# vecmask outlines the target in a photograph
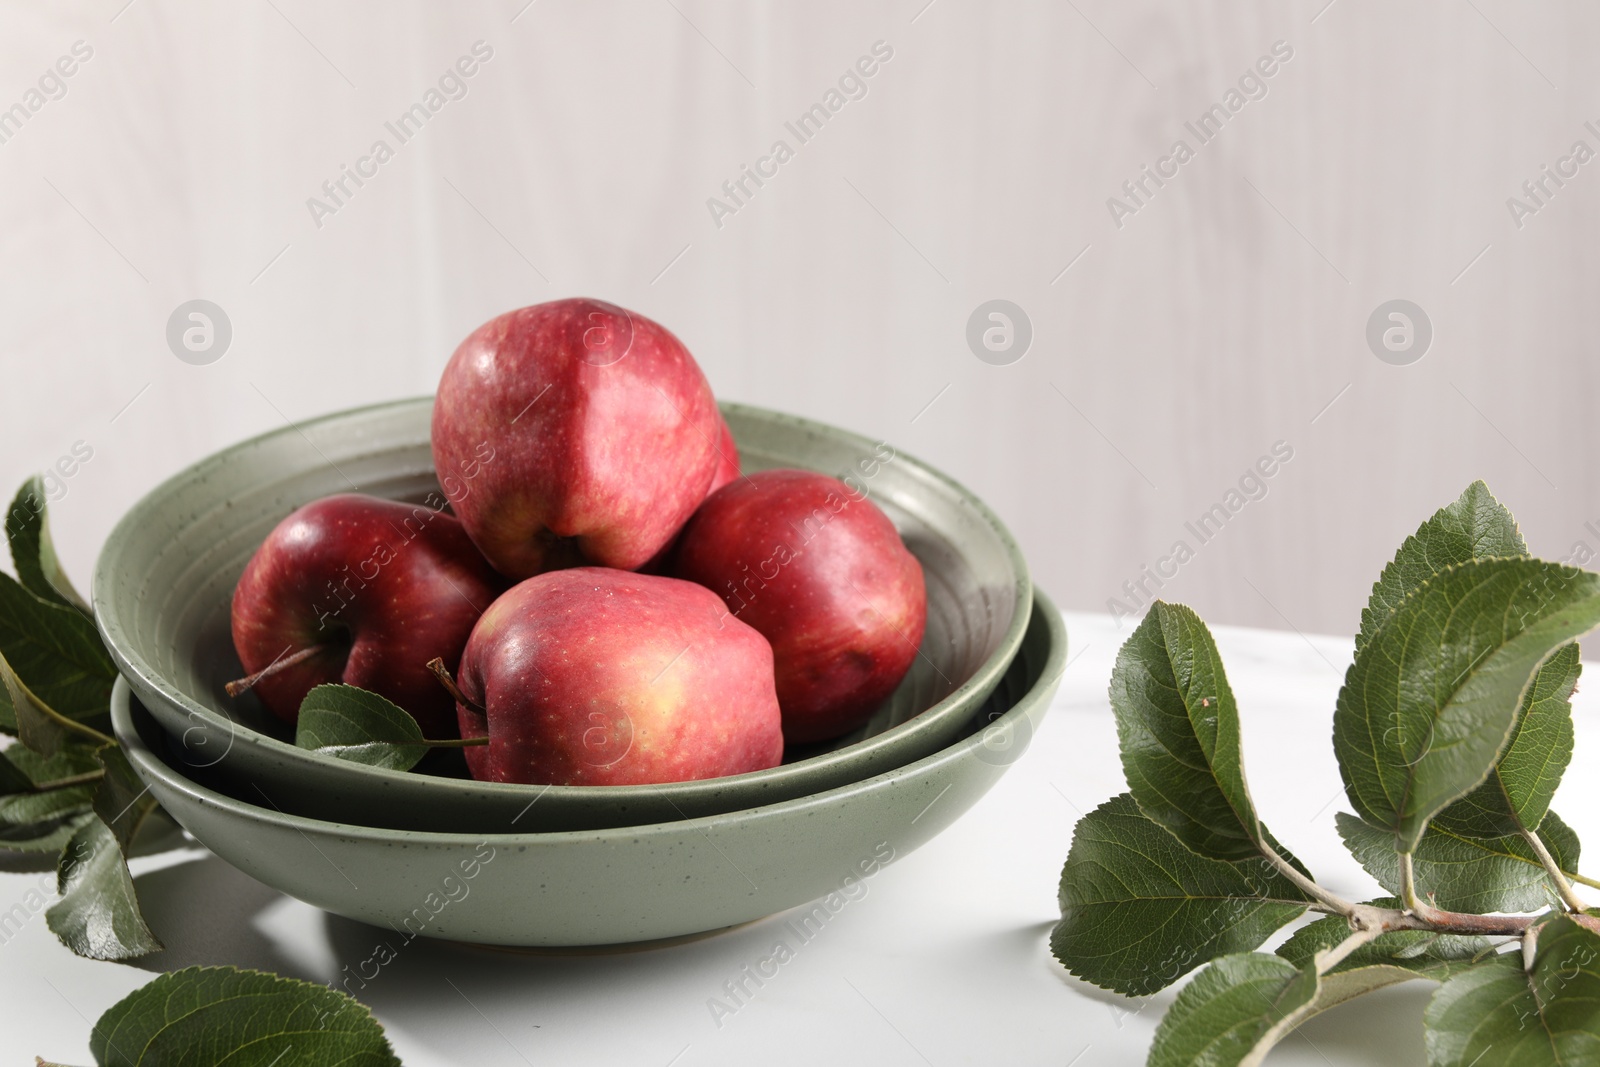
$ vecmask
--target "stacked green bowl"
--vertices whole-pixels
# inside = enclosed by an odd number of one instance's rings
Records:
[[[653,786],[540,786],[374,768],[295,747],[288,730],[248,697],[229,699],[221,687],[242,672],[228,629],[231,592],[247,560],[274,525],[297,506],[343,490],[418,502],[436,489],[428,438],[431,402],[425,398],[344,412],[258,437],[205,460],[154,489],[116,526],[96,566],[95,618],[123,676],[113,700],[113,727],[151,791],[197,840],[264,883],[339,914],[437,937],[516,945],[607,944],[685,935],[758,918],[829,893],[928,840],[980,797],[1019,753],[1048,706],[1065,662],[1065,634],[1056,609],[1034,592],[1016,542],[989,509],[955,482],[904,454],[869,469],[878,443],[832,427],[756,408],[723,405],[746,471],[799,466],[863,482],[923,566],[928,592],[928,630],[912,671],[863,728],[832,743],[789,752],[779,768],[731,777]]]

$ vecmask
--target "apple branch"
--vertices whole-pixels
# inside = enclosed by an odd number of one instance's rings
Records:
[[[281,656],[261,670],[242,678],[228,682],[225,686],[225,692],[231,697],[236,697],[250,689],[262,680],[282,671],[287,670],[305,661],[328,647],[324,645],[311,645],[294,652]]]
[[[1350,902],[1327,890],[1292,866],[1267,843],[1257,842],[1264,857],[1281,873],[1316,902],[1310,906],[1315,911],[1343,916],[1356,933],[1369,932],[1369,939],[1390,931],[1413,930],[1469,935],[1522,937],[1542,915],[1482,915],[1442,910],[1417,897],[1410,854],[1400,854],[1402,909]],[[1600,917],[1578,913],[1568,917],[1595,932],[1600,934]],[[1364,942],[1355,941],[1345,951],[1345,956]]]
[[[1361,904],[1354,905],[1350,921],[1354,929],[1376,929],[1380,932],[1409,930],[1468,935],[1520,937],[1547,915],[1485,915],[1447,911],[1435,908],[1427,902],[1419,901],[1416,909],[1404,910]],[[1600,917],[1585,915],[1569,915],[1570,920],[1600,934]]]
[[[1425,900],[1419,896],[1416,888],[1413,858],[1410,853],[1400,853],[1400,897],[1404,910],[1401,914],[1407,919],[1414,920],[1421,925],[1402,924],[1401,929],[1427,929],[1441,932],[1486,935],[1522,936],[1540,916],[1512,916],[1482,915],[1442,910],[1433,906],[1430,898]],[[1600,933],[1600,920],[1578,914],[1574,919]]]

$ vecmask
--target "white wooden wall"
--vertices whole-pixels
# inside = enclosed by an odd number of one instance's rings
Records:
[[[697,0],[409,5],[98,0],[0,9],[0,106],[41,104],[0,149],[0,486],[89,447],[63,489],[54,520],[68,565],[85,584],[96,548],[121,511],[156,481],[228,442],[330,409],[429,391],[456,341],[493,313],[566,294],[600,295],[663,321],[689,343],[721,395],[844,424],[934,462],[979,491],[1016,529],[1043,585],[1069,607],[1101,609],[1182,538],[1197,550],[1161,591],[1219,621],[1351,633],[1369,582],[1407,531],[1479,476],[1516,509],[1536,551],[1565,557],[1580,540],[1600,554],[1600,479],[1594,467],[1598,164],[1586,164],[1518,228],[1506,201],[1581,140],[1600,151],[1599,11],[1588,5],[1477,0],[1226,3],[925,1],[738,4]],[[1395,297],[1417,302],[1433,322],[1432,348],[1411,366],[1380,363],[1364,341],[1369,314]],[[180,362],[164,339],[172,309],[196,297],[220,304],[234,329],[230,350],[210,366]],[[967,317],[993,297],[1025,309],[1034,339],[1020,362],[990,366],[968,350]],[[1281,440],[1294,453],[1204,546],[1185,529]],[[405,145],[385,129],[479,41],[493,52]],[[785,130],[880,41],[893,54],[805,145]],[[1281,41],[1293,54],[1205,145],[1185,129]],[[1120,227],[1106,203],[1182,137],[1195,154]],[[706,202],[783,138],[795,152],[735,213],[715,219]],[[331,216],[306,205],[382,137],[395,151]],[[58,84],[48,75],[79,41],[93,53]]]

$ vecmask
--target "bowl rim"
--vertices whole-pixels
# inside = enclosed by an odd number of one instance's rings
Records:
[[[129,640],[115,601],[104,592],[113,585],[110,577],[133,530],[145,524],[166,496],[224,466],[237,455],[270,440],[293,437],[330,422],[433,404],[433,395],[421,395],[337,410],[260,433],[217,451],[166,478],[143,495],[111,529],[98,556],[91,581],[91,604],[96,625],[120,673],[160,694],[200,729],[226,730],[230,743],[241,742],[283,761],[307,760],[326,771],[365,780],[376,787],[399,783],[422,790],[517,798],[558,796],[571,803],[615,804],[650,796],[686,797],[770,781],[783,781],[869,757],[923,733],[970,698],[973,691],[997,684],[1019,649],[1031,619],[1034,590],[1028,565],[1011,531],[991,508],[954,478],[910,454],[896,449],[895,460],[906,460],[917,474],[943,484],[995,534],[1008,560],[1017,607],[994,652],[957,689],[905,721],[855,743],[775,767],[741,774],[663,784],[566,786],[438,777],[359,764],[304,749],[262,732],[214,710],[167,681]],[[754,405],[719,401],[721,414],[747,414],[871,450],[878,443],[863,435],[819,421]]]
[[[237,817],[260,821],[307,834],[358,839],[366,842],[451,846],[470,841],[486,841],[505,847],[557,845],[580,842],[603,843],[673,832],[702,832],[720,824],[763,820],[813,808],[825,808],[851,795],[892,787],[901,779],[915,777],[967,757],[986,744],[996,731],[1015,731],[1017,722],[1025,722],[1034,703],[1046,691],[1053,696],[1066,670],[1069,638],[1062,613],[1046,595],[1038,591],[1028,616],[1041,618],[1050,642],[1035,682],[1005,712],[983,729],[961,738],[929,756],[866,778],[805,796],[723,813],[674,821],[598,829],[499,834],[387,829],[299,816],[234,799],[184,777],[148,747],[132,723],[131,685],[120,675],[114,683],[110,706],[113,732],[142,779],[154,778],[200,805],[221,809]]]

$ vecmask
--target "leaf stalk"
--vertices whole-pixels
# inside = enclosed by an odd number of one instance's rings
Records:
[[[1413,858],[1411,853],[1407,851],[1398,854],[1401,881],[1400,892],[1400,899],[1407,910],[1415,912],[1421,905],[1416,890]]]
[[[1356,950],[1375,939],[1385,932],[1380,925],[1363,925],[1337,945],[1317,955],[1315,961],[1318,974],[1326,974]]]
[[[431,748],[458,748],[487,745],[490,739],[487,735],[482,737],[462,738],[426,739],[421,743]]]
[[[1274,848],[1263,839],[1256,842],[1263,856],[1275,869],[1309,896],[1321,904],[1332,913],[1351,918],[1355,915],[1358,906],[1328,891],[1287,862]]]
[[[1524,828],[1521,834],[1542,864],[1569,911],[1580,914],[1587,910],[1587,904],[1578,896],[1559,865],[1537,833]]]
[[[96,782],[104,777],[105,769],[101,768],[76,775],[33,784],[32,793],[43,793]]]
[[[57,725],[82,735],[96,742],[97,746],[119,744],[115,739],[85,724],[64,715],[40,701],[35,700],[34,708]]]
[[[1571,881],[1588,886],[1592,888],[1600,889],[1600,880],[1593,879],[1576,872],[1564,872]]]

